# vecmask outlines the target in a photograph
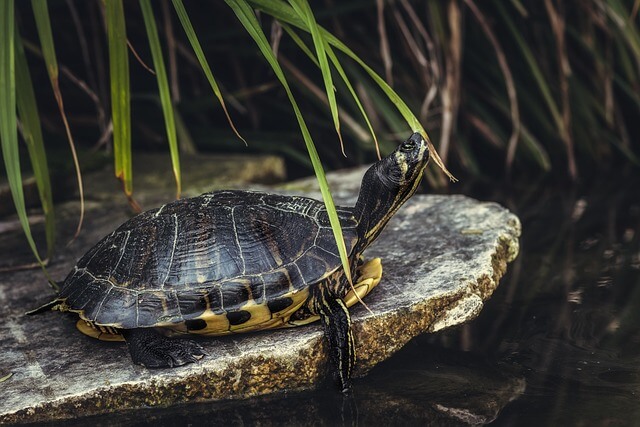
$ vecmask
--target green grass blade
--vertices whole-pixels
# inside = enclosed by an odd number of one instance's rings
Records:
[[[359,98],[335,53],[329,44],[326,42],[325,48],[326,52],[334,67],[340,76],[357,106],[372,136],[378,158],[379,160],[381,157],[378,140],[374,130],[367,114]]]
[[[616,43],[614,46],[617,56],[616,63],[618,61],[619,71],[615,73],[617,78],[624,82],[627,85],[631,87],[638,87],[638,81],[637,62],[632,52],[627,49],[625,49],[622,43]],[[637,97],[638,93],[636,92],[633,96]]]
[[[551,89],[547,83],[544,74],[538,65],[538,61],[530,48],[523,38],[520,31],[513,22],[513,21],[500,2],[496,2],[496,6],[508,28],[526,61],[551,114],[561,134],[565,133],[565,128],[561,113],[553,97]]]
[[[378,140],[368,116],[361,102],[341,64],[331,46],[325,41],[325,50],[334,67],[343,81],[362,116],[366,123],[374,142],[378,158],[381,158]],[[298,35],[289,25],[282,23],[281,24],[283,28],[301,50],[319,67],[317,60],[301,38]]]
[[[43,55],[56,101],[63,121],[74,164],[80,199],[80,216],[74,238],[78,236],[82,227],[84,216],[85,207],[84,202],[84,192],[81,171],[75,145],[66,114],[64,108],[64,104],[58,81],[59,71],[55,50],[49,14],[46,0],[32,0],[32,6],[35,20]]]
[[[320,32],[320,30],[307,0],[290,0],[290,3],[296,12],[306,23],[307,27],[311,33],[316,52],[318,63],[323,79],[334,126],[339,138],[342,152],[345,157],[344,145],[340,129],[340,122],[333,82],[325,48],[325,41]]]
[[[315,56],[305,43],[296,32],[292,29],[290,25],[280,22],[282,27],[296,44],[314,64],[318,67],[320,66],[316,57]]]
[[[533,133],[523,126],[522,128],[523,148],[525,148],[535,161],[542,169],[543,171],[548,172],[551,170],[551,162],[549,157],[544,147],[538,140]]]
[[[195,53],[198,60],[204,72],[215,95],[218,99],[220,103],[229,124],[236,136],[240,139],[247,145],[246,141],[238,132],[230,116],[218,85],[215,80],[210,67],[202,49],[200,43],[194,30],[185,8],[181,0],[172,0],[173,5],[176,12]]]
[[[396,135],[403,135],[406,131],[406,125],[403,123],[404,119],[384,93],[378,90],[376,83],[366,77],[361,68],[356,64],[345,62],[345,68],[353,80],[357,81],[360,87],[360,91],[366,93],[372,105],[375,105],[376,113],[382,121],[386,123],[389,130]],[[393,150],[397,144],[397,140],[389,149]]]
[[[47,258],[51,258],[55,240],[55,227],[54,210],[49,172],[35,95],[26,58],[22,44],[16,31],[15,50],[16,90],[16,96],[18,111],[22,127],[22,133],[26,143],[45,218],[45,231],[47,247]]]
[[[626,10],[623,4],[618,0],[607,0],[605,8],[612,20],[616,25],[634,53],[635,57],[640,58],[640,35],[638,31],[638,24],[634,22],[632,17],[630,16],[631,12]]]
[[[116,177],[123,182],[124,190],[127,197],[131,198],[133,189],[132,182],[131,137],[130,98],[129,66],[123,0],[106,0],[106,15],[110,69],[111,105],[112,106],[115,172]]]
[[[284,88],[293,108],[306,145],[320,188],[337,245],[344,270],[347,277],[351,283],[350,267],[340,223],[322,165],[308,129],[281,68],[268,42],[252,9],[245,0],[225,0],[234,12],[242,24],[257,44],[260,50]]]
[[[394,105],[414,132],[420,132],[428,143],[432,160],[434,161],[449,178],[453,182],[458,181],[448,170],[440,158],[426,131],[406,104],[388,84],[385,80],[363,61],[349,48],[342,42],[327,31],[323,29],[322,32],[328,42],[358,63],[376,83]]]
[[[50,78],[53,80],[57,80],[59,74],[57,60],[53,40],[50,20],[46,0],[33,0],[31,1],[39,37],[41,43],[42,51]]]
[[[549,172],[551,169],[551,162],[549,156],[544,147],[532,132],[530,132],[523,124],[521,131],[522,146],[518,145],[518,150],[524,153],[533,159],[544,172]],[[492,95],[486,98],[489,102],[490,106],[473,101],[469,101],[472,107],[493,130],[498,131],[501,129],[500,120],[496,120],[489,112],[494,108],[501,112],[505,120],[510,117],[510,105],[506,102],[502,102],[496,95],[498,91],[494,90]],[[507,139],[505,134],[501,133],[500,138],[503,141]]]
[[[376,83],[389,99],[396,107],[407,123],[412,129],[414,131],[420,131],[428,140],[428,135],[418,120],[406,104],[386,82],[386,81],[354,53],[354,52],[338,39],[323,29],[323,33],[328,43],[334,46],[352,59],[362,67],[365,71]]]
[[[143,13],[143,17],[150,45],[152,55],[159,89],[160,99],[164,116],[172,163],[173,171],[177,188],[177,193],[176,197],[180,199],[181,189],[181,176],[178,145],[176,128],[166,71],[159,39],[154,15],[150,0],[140,0],[140,5]]]
[[[406,104],[386,82],[386,81],[358,57],[354,52],[338,39],[322,27],[319,27],[321,35],[327,42],[341,51],[352,59],[362,67],[376,83],[395,106],[408,124],[414,132],[420,132],[428,143],[432,159],[453,182],[457,180],[447,169],[440,158],[426,131]],[[306,31],[310,31],[305,22],[295,13],[294,9],[281,0],[251,0],[251,4],[271,15],[281,21],[293,25]]]
[[[411,112],[404,102],[377,73],[373,70],[357,56],[354,52],[338,39],[321,27],[318,27],[323,38],[329,43],[337,48],[358,63],[374,80],[396,106],[407,122],[414,131],[421,131],[426,137],[426,132],[415,116]],[[306,31],[310,31],[307,24],[297,15],[293,9],[280,0],[252,0],[251,3],[273,16],[277,19],[300,28]]]
[[[520,1],[521,0],[511,0],[511,2],[514,7],[519,13],[521,16],[526,17],[528,16],[528,12],[526,8],[524,7]]]
[[[249,3],[254,7],[272,16],[280,21],[285,22],[307,31],[303,20],[295,11],[292,7],[283,0],[249,0]]]
[[[18,217],[27,239],[29,245],[35,257],[44,269],[44,264],[39,254],[31,233],[26,210],[22,182],[18,144],[17,129],[16,104],[15,48],[15,17],[13,0],[5,0],[0,3],[0,136],[2,152],[7,178]]]

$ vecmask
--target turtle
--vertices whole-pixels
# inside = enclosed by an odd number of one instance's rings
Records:
[[[215,191],[191,198],[180,199],[132,217],[86,252],[59,285],[59,292],[52,301],[30,312],[34,314],[52,310],[77,313],[77,328],[87,335],[107,341],[126,341],[132,362],[150,368],[168,368],[198,361],[207,354],[203,347],[188,335],[216,336],[304,325],[320,319],[322,323],[335,380],[342,391],[349,392],[356,355],[349,308],[368,294],[381,281],[382,267],[379,257],[365,263],[362,252],[377,238],[393,215],[416,192],[430,156],[427,143],[420,133],[415,133],[390,154],[372,165],[365,173],[355,207],[336,207],[355,284],[350,285],[344,270],[324,203],[312,198],[235,190]]]

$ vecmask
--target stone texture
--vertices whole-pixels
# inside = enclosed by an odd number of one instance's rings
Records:
[[[257,396],[281,391],[314,388],[328,376],[325,346],[320,325],[245,335],[201,340],[210,355],[196,364],[168,370],[149,370],[132,364],[124,344],[98,342],[75,331],[75,316],[49,313],[35,317],[24,317],[25,311],[47,301],[50,296],[39,272],[28,270],[0,274],[0,304],[4,320],[0,325],[0,338],[3,348],[0,358],[0,378],[8,374],[13,376],[0,384],[0,422],[37,421],[74,417],[140,407]],[[383,282],[365,299],[373,315],[360,306],[352,308],[358,358],[355,375],[362,375],[395,352],[416,335],[459,324],[474,318],[495,289],[507,266],[517,256],[520,225],[517,217],[495,203],[482,203],[463,196],[415,196],[398,213],[366,255],[383,257]],[[64,251],[49,270],[54,277],[62,278],[78,257],[102,236],[122,222],[124,215],[97,205],[84,232],[71,248]],[[361,172],[351,172],[351,179],[337,178],[344,186],[336,192],[338,203],[353,204]],[[286,192],[305,184],[287,185]],[[110,214],[98,215],[102,208]]]

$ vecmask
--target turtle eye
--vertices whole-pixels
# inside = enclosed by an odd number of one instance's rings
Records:
[[[416,146],[416,143],[412,140],[410,139],[402,143],[400,147],[401,151],[408,152],[414,150]]]

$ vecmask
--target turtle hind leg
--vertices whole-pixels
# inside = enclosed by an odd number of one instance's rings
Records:
[[[196,362],[206,355],[205,350],[196,342],[192,340],[181,338],[169,338],[163,335],[151,328],[137,328],[139,329],[123,330],[122,333],[128,346],[131,357],[134,363],[150,368],[163,368],[181,366],[190,363]]]
[[[338,298],[321,298],[318,310],[325,332],[325,336],[328,340],[330,361],[333,366],[335,379],[343,393],[348,393],[351,388],[351,374],[355,361],[355,345],[353,335],[351,329],[351,323],[348,309],[342,299]]]
[[[349,290],[343,299],[348,308],[363,300],[365,296],[369,294],[380,282],[382,275],[382,266],[380,258],[374,258],[365,263],[360,259],[356,272],[356,279],[352,288],[348,286]]]

